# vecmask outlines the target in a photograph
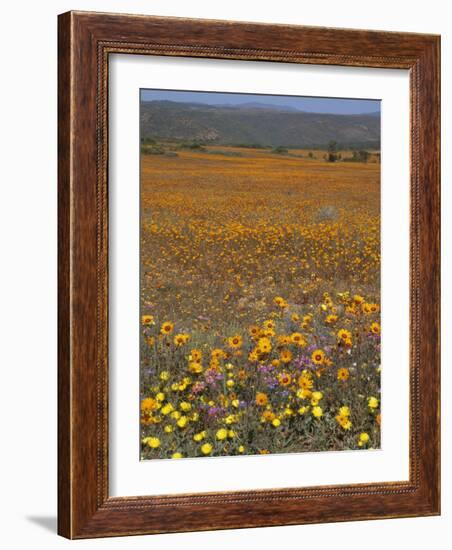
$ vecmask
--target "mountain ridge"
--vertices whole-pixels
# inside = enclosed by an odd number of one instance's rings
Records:
[[[280,106],[255,102],[239,105],[217,105],[177,102],[168,100],[142,101],[140,111],[140,129],[142,138],[203,142],[207,144],[233,145],[238,144],[257,144],[263,146],[326,147],[330,141],[335,141],[342,147],[378,148],[380,143],[380,116],[378,112],[366,114],[337,114],[313,113]]]

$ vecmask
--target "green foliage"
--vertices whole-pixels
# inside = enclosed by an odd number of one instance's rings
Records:
[[[142,154],[147,155],[160,155],[165,154],[165,151],[161,145],[151,145],[143,144],[140,149]]]
[[[271,152],[273,153],[280,154],[287,154],[289,151],[286,147],[282,146],[278,146],[274,148],[273,148]]]
[[[370,157],[370,153],[368,151],[364,150],[360,150],[358,151],[353,151],[352,156],[352,157],[345,158],[344,160],[348,162],[360,162],[367,163]]]
[[[199,151],[205,150],[202,143],[198,141],[194,141],[190,142],[184,142],[180,144],[179,149],[184,150],[201,150]]]

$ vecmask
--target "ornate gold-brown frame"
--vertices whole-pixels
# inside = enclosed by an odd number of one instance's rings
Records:
[[[59,322],[59,473],[58,531],[62,536],[77,538],[338,521],[440,514],[439,352],[440,155],[439,92],[440,38],[430,35],[199,20],[81,12],[69,12],[59,16]],[[410,481],[367,484],[142,497],[110,497],[108,491],[108,59],[112,53],[198,57],[406,69],[410,71],[411,135],[410,331]]]

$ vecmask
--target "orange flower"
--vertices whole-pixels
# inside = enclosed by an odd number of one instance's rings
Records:
[[[243,342],[242,337],[239,335],[235,335],[229,338],[228,339],[228,344],[231,348],[236,349],[241,347]]]
[[[349,370],[346,368],[340,368],[337,373],[337,379],[343,381],[349,380],[348,379],[350,375]]]
[[[289,363],[292,359],[292,354],[290,350],[286,349],[282,349],[280,353],[280,358],[283,363]]]
[[[255,401],[258,406],[265,406],[268,402],[268,398],[266,394],[261,392],[258,392],[256,395]]]
[[[168,335],[172,333],[174,328],[174,323],[167,321],[163,323],[160,330],[161,334],[166,335]]]
[[[323,350],[318,349],[314,351],[311,356],[312,361],[316,364],[322,364],[325,360],[325,354]]]
[[[301,347],[307,346],[306,345],[306,340],[302,334],[298,332],[296,332],[292,334],[290,338],[293,343]]]
[[[284,386],[286,386],[290,384],[292,380],[292,378],[290,374],[285,372],[278,374],[278,379],[280,384]]]

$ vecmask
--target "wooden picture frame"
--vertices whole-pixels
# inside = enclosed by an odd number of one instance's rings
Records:
[[[440,514],[440,344],[439,340],[440,290],[440,121],[440,37],[431,35],[292,26],[81,12],[69,12],[59,16],[58,175],[59,242],[58,247],[59,314],[58,319],[58,533],[68,538],[80,538],[250,527],[435,515]],[[411,132],[410,319],[410,481],[367,484],[142,497],[109,497],[108,484],[108,104],[107,100],[109,55],[114,53],[195,57],[404,69],[410,71]]]

